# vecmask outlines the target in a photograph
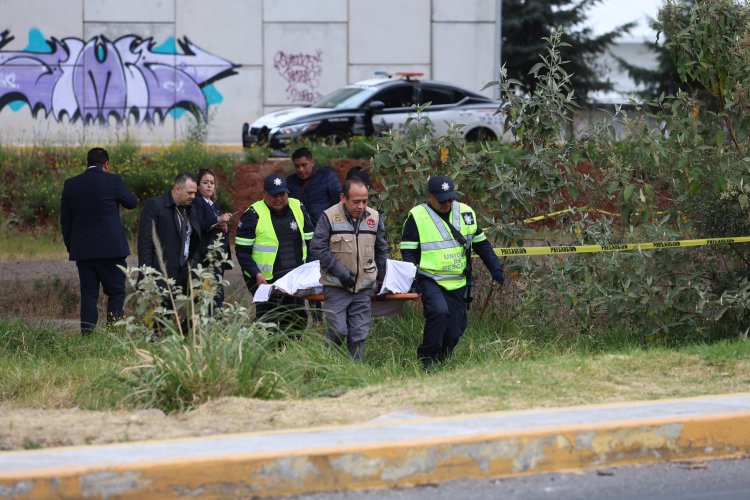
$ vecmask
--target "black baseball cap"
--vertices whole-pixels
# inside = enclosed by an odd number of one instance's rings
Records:
[[[270,195],[273,196],[283,193],[289,193],[287,183],[284,177],[278,174],[271,174],[265,178],[264,183],[264,191]]]
[[[428,192],[434,195],[438,202],[442,203],[449,200],[453,200],[457,199],[457,195],[455,192],[455,188],[452,179],[446,176],[437,176],[431,178],[428,183]]]

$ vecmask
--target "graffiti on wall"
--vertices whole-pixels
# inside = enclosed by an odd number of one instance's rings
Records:
[[[277,51],[274,57],[274,67],[282,78],[287,81],[286,95],[288,100],[295,103],[312,103],[320,100],[323,96],[317,89],[320,84],[319,79],[322,73],[322,51],[318,50],[313,54],[299,53],[293,54]]]
[[[72,37],[61,39],[51,38],[39,43],[40,32],[31,30],[29,47],[22,51],[5,51],[1,49],[15,38],[7,31],[0,33],[0,111],[8,104],[13,110],[24,103],[28,104],[35,117],[41,112],[60,121],[66,116],[72,123],[80,119],[85,123],[107,123],[111,116],[118,123],[132,117],[136,123],[153,122],[157,119],[163,120],[168,113],[178,118],[186,110],[207,119],[209,105],[221,101],[221,96],[213,87],[213,82],[234,74],[238,65],[203,50],[189,41],[187,37],[177,40],[181,51],[177,51],[172,38],[157,48],[153,39],[128,34],[112,41],[103,36],[93,37],[87,41]]]

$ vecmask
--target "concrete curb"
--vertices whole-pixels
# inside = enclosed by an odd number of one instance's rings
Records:
[[[147,498],[277,496],[316,492],[420,485],[464,478],[488,478],[680,460],[738,457],[750,452],[750,393],[721,396],[532,411],[509,412],[444,418],[417,419],[350,426],[104,446],[49,449],[0,454],[0,497],[23,498]]]

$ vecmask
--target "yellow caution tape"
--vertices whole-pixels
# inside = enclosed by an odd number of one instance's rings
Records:
[[[584,212],[597,213],[610,216],[618,216],[619,214],[614,213],[599,209],[591,207],[583,206],[585,207],[570,208],[561,210],[547,214],[528,218],[523,221],[524,224],[527,224],[554,217],[562,214],[574,212]]]
[[[537,247],[524,247],[494,248],[495,253],[500,256],[545,255],[570,254],[577,253],[621,252],[625,251],[658,249],[715,245],[750,242],[750,236],[739,237],[681,240],[675,241],[625,244],[568,246],[564,245],[557,246]]]
[[[585,206],[583,207],[569,208],[543,215],[536,216],[523,220],[523,224],[528,224],[557,216],[562,214],[569,213],[579,212],[596,213],[613,217],[620,217],[619,213],[612,212],[592,207]],[[667,212],[657,210],[656,215],[662,215]],[[686,217],[683,213],[682,217]]]

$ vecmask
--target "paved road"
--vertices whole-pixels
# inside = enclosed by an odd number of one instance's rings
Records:
[[[549,474],[494,480],[453,481],[448,483],[405,489],[382,490],[356,493],[350,492],[304,495],[291,498],[298,500],[488,500],[492,499],[517,500],[571,500],[575,499],[620,500],[645,499],[672,500],[745,500],[750,499],[750,459],[736,460],[722,460],[688,463],[676,463],[611,469],[575,474]]]

